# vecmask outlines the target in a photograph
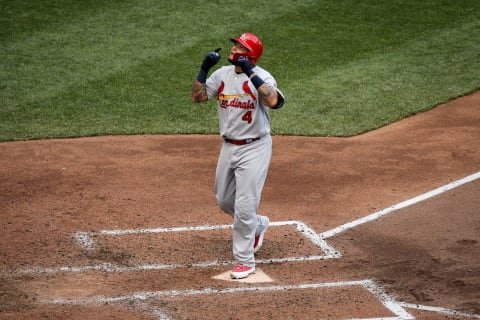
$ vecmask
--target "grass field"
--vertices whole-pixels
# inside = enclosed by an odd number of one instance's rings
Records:
[[[93,1],[52,0],[22,1],[0,1],[0,141],[120,134],[143,134],[216,133],[218,128],[214,101],[201,105],[193,105],[190,100],[190,89],[204,55],[216,47],[223,47],[221,64],[227,64],[226,57],[230,47],[229,38],[247,30],[259,34],[265,45],[264,55],[258,63],[274,74],[287,99],[285,108],[271,113],[273,134],[339,136],[351,136],[383,126],[452,99],[480,89],[480,2],[476,0],[430,0],[296,1],[278,0],[266,2],[245,0],[237,2],[196,0],[156,1],[151,0]]]

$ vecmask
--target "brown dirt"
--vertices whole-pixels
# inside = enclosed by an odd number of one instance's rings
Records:
[[[230,224],[229,217],[216,207],[212,191],[214,173],[220,142],[218,136],[112,136],[74,139],[0,143],[0,210],[2,217],[0,241],[0,319],[290,319],[327,319],[392,317],[391,312],[363,286],[345,286],[309,289],[285,289],[290,285],[345,282],[370,279],[418,319],[469,319],[466,315],[427,311],[411,307],[417,305],[453,309],[480,317],[480,180],[474,181],[376,220],[347,230],[328,239],[329,244],[341,252],[343,257],[335,259],[261,264],[260,269],[274,279],[274,283],[251,284],[213,280],[213,276],[228,270],[232,260],[230,230],[125,235],[114,237],[96,235],[98,247],[90,251],[80,247],[73,237],[76,232],[95,232],[109,230]],[[479,92],[384,128],[354,138],[328,138],[275,136],[273,158],[260,209],[274,221],[299,220],[321,233],[480,171],[480,96]],[[288,256],[308,256],[321,254],[320,250],[289,227],[271,227],[258,257],[265,260]],[[208,294],[150,296],[119,301],[85,303],[93,297],[121,297],[140,292],[165,292],[169,290],[203,290],[214,289]],[[105,263],[131,269],[122,271],[40,272],[31,269],[101,265]],[[147,264],[179,264],[185,267],[141,271],[136,267]],[[228,291],[234,288],[253,288],[258,287],[285,286],[279,291]],[[209,267],[196,267],[195,263],[218,260],[223,263]],[[65,298],[77,303],[51,304],[52,299]]]

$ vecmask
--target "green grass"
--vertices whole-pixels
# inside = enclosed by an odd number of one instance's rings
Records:
[[[285,108],[272,112],[273,134],[339,136],[350,136],[378,128],[411,115],[430,109],[439,104],[480,89],[480,2],[475,0],[319,1],[294,2],[285,0],[263,2],[246,0],[238,2],[190,0],[164,1],[143,0],[133,1],[71,1],[62,0],[12,1],[0,0],[0,141],[117,134],[139,134],[216,133],[218,128],[214,101],[199,105],[190,103],[190,89],[204,55],[220,45],[225,57],[231,45],[228,39],[246,30],[258,33],[266,46],[260,64],[274,74],[287,99]],[[227,64],[224,57],[221,64]]]

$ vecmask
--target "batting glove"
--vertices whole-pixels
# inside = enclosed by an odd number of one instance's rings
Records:
[[[199,72],[197,78],[198,81],[205,84],[208,73],[208,72],[221,58],[220,54],[218,53],[221,49],[222,48],[218,48],[206,55],[203,61]]]
[[[249,60],[247,57],[241,56],[236,61],[237,65],[241,67],[242,71],[249,77],[251,81],[257,89],[261,87],[264,83],[264,82],[259,76],[254,73],[253,68],[254,66],[251,65]]]
[[[249,77],[253,74],[252,66],[248,58],[243,56],[241,56],[236,60],[236,64],[241,67],[242,71]]]

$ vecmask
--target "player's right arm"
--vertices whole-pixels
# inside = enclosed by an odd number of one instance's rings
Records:
[[[208,73],[211,67],[212,67],[220,60],[220,56],[218,52],[222,49],[218,48],[206,55],[203,61],[199,72],[195,81],[193,85],[192,92],[192,102],[204,102],[208,100],[208,97],[206,87],[206,81]]]
[[[197,80],[195,80],[192,90],[192,102],[197,103],[204,102],[208,100],[207,92],[206,88],[206,84],[201,82]]]

